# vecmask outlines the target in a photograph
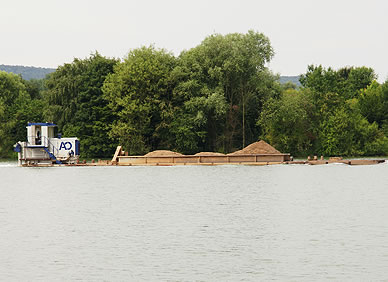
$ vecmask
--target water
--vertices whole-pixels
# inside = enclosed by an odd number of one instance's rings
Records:
[[[320,166],[294,165],[255,166],[121,167],[97,167],[19,168],[13,163],[0,163],[0,281],[267,281],[388,281],[388,164],[369,166],[326,165]]]

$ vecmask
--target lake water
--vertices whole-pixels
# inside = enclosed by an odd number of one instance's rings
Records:
[[[299,165],[249,166],[115,167],[82,167],[20,168],[14,163],[2,163],[0,169],[0,281],[310,281],[388,281],[388,163],[370,166],[350,166],[338,164],[317,166]]]

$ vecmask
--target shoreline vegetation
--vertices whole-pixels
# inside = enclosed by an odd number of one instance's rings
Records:
[[[110,158],[114,153],[118,144],[131,155],[143,155],[156,150],[168,150],[186,154],[195,154],[199,152],[214,152],[226,154],[239,150],[259,140],[264,140],[280,151],[305,158],[312,156],[388,156],[388,80],[380,84],[373,69],[366,67],[346,67],[336,70],[313,65],[307,66],[307,71],[300,76],[300,86],[290,82],[280,83],[279,77],[266,67],[275,54],[269,39],[263,34],[252,30],[246,33],[216,34],[208,36],[198,45],[175,56],[169,51],[151,46],[133,49],[122,59],[104,57],[97,52],[84,59],[76,59],[59,67],[44,79],[36,80],[24,80],[21,76],[0,71],[0,158],[14,157],[13,144],[26,139],[26,123],[48,121],[56,123],[63,136],[77,136],[81,141],[81,158]]]

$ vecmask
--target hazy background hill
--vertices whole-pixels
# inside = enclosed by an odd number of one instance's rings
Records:
[[[23,79],[27,80],[36,79],[41,79],[45,78],[47,74],[54,72],[57,69],[51,68],[46,68],[27,66],[19,66],[5,65],[1,64],[0,69],[1,71],[10,72],[21,75]],[[300,86],[299,77],[300,76],[280,76],[279,82],[283,84],[287,82],[291,82],[295,84],[299,87]]]
[[[298,86],[299,88],[301,85],[299,81],[300,76],[280,76],[279,82],[283,84],[287,82],[291,82]]]
[[[55,69],[51,68],[32,67],[30,66],[18,66],[4,65],[0,65],[0,70],[3,71],[10,73],[19,74],[21,75],[23,79],[27,80],[36,79],[42,79],[46,77],[46,75],[55,71]]]

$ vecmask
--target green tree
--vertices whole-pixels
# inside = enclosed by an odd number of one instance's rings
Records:
[[[355,98],[359,98],[360,90],[367,88],[370,84],[377,79],[377,76],[372,68],[362,67],[359,67],[355,68],[351,68],[349,75],[347,78],[347,83],[345,92],[347,95],[346,94],[347,99]]]
[[[176,106],[173,91],[175,85],[171,73],[176,64],[176,58],[171,54],[162,49],[156,49],[152,46],[148,47],[144,47],[130,51],[124,61],[116,66],[114,73],[109,75],[104,85],[103,89],[106,100],[109,101],[109,107],[117,115],[111,131],[111,136],[118,139],[121,145],[131,154],[141,154],[156,149],[170,147],[167,143],[172,114]]]
[[[259,115],[263,101],[267,98],[280,91],[280,85],[274,82],[278,79],[269,72],[265,65],[271,59],[274,54],[268,38],[261,33],[250,31],[246,34],[235,33],[224,35],[216,34],[208,37],[198,46],[182,53],[179,58],[178,74],[178,84],[174,92],[185,99],[184,114],[178,115],[185,120],[191,120],[189,124],[177,121],[174,123],[179,125],[177,131],[183,134],[179,140],[185,140],[184,135],[196,136],[197,142],[189,142],[189,147],[228,152],[257,140],[260,129],[256,126],[256,121]]]
[[[360,112],[355,106],[348,102],[346,105],[337,108],[328,118],[321,121],[320,129],[320,140],[321,146],[320,153],[331,156],[338,155],[356,156],[359,155],[379,155],[388,153],[388,140],[378,128],[377,123],[369,123],[366,118],[362,116]]]
[[[298,155],[307,154],[340,155],[367,155],[386,154],[388,147],[387,139],[380,128],[383,123],[385,115],[384,93],[381,86],[375,80],[375,75],[372,69],[363,67],[359,68],[343,68],[336,71],[330,68],[325,69],[321,66],[309,66],[306,74],[302,75],[300,80],[303,87],[299,90],[284,90],[279,99],[275,98],[271,99],[266,103],[259,122],[263,129],[263,138],[281,149]]]
[[[365,89],[362,89],[360,95],[358,99],[358,105],[360,109],[362,115],[367,118],[368,121],[372,123],[375,122],[381,127],[384,121],[384,120],[388,118],[386,108],[388,104],[388,99],[386,102],[384,98],[383,88],[376,80]]]
[[[376,122],[383,131],[386,136],[388,136],[388,80],[384,84],[379,84],[376,80],[366,88],[361,90],[360,95],[358,100],[358,106],[363,116],[367,118],[370,123]]]
[[[42,94],[46,89],[45,83],[46,83],[45,79],[38,79],[40,80],[34,79],[30,79],[32,80],[23,80],[23,82],[26,88],[26,90],[30,97],[34,100],[39,100],[43,99]]]
[[[12,157],[12,146],[18,141],[22,141],[26,140],[26,126],[29,121],[38,121],[42,119],[42,114],[44,106],[44,101],[31,99],[31,95],[27,92],[26,83],[20,76],[0,71],[0,157]]]
[[[376,74],[374,73],[373,69],[365,67],[348,67],[342,68],[336,71],[331,68],[326,69],[321,66],[309,65],[306,74],[301,75],[300,80],[301,83],[304,88],[308,88],[312,90],[317,94],[323,95],[329,92],[340,94],[341,97],[344,101],[353,98],[358,98],[361,89],[367,88],[376,78]]]
[[[281,151],[286,152],[291,152],[296,155],[300,155],[312,152],[312,148],[316,137],[313,121],[314,121],[315,108],[312,102],[310,91],[301,91],[289,89],[282,93],[279,99],[275,98],[271,98],[265,102],[258,124],[263,128],[262,138],[267,141]]]
[[[81,154],[85,157],[108,157],[112,155],[114,151],[116,143],[109,135],[114,116],[108,107],[108,102],[103,98],[102,87],[107,75],[113,72],[114,66],[119,62],[115,59],[103,57],[97,52],[85,59],[76,59],[70,64],[65,64],[61,66],[53,73],[48,76],[47,83],[48,90],[45,93],[45,98],[49,106],[45,114],[46,119],[56,123],[65,136],[77,136],[81,142]]]

